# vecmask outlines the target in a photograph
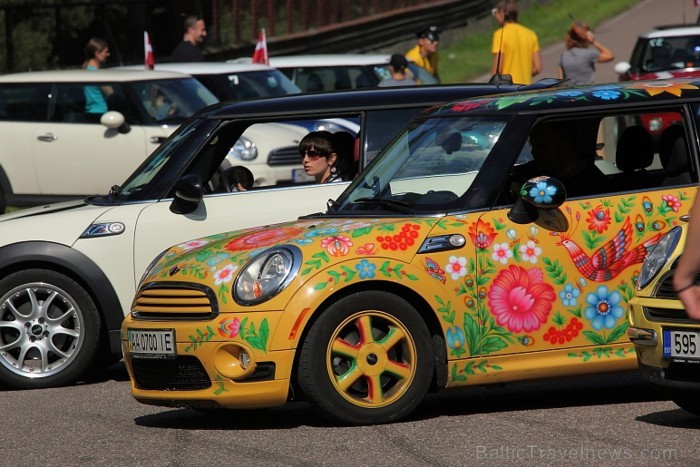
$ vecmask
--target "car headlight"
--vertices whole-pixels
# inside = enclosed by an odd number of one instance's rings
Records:
[[[233,298],[239,305],[254,305],[270,299],[282,291],[295,276],[300,266],[302,256],[300,250],[292,245],[285,245],[267,250],[257,255],[242,269],[235,281],[233,289]]]
[[[258,150],[256,145],[252,141],[245,137],[241,136],[236,142],[233,146],[229,152],[228,156],[232,157],[238,160],[245,161],[250,161],[256,159],[258,155]]]
[[[642,267],[637,284],[637,289],[640,290],[647,286],[658,274],[667,262],[670,257],[678,245],[682,232],[681,226],[676,226],[663,236],[660,240],[647,255]]]

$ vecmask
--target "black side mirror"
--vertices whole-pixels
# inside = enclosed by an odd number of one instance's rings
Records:
[[[196,209],[203,197],[204,193],[204,188],[202,183],[198,176],[193,174],[187,174],[180,178],[176,184],[174,198],[170,206],[171,213],[180,214],[188,214],[192,212]]]
[[[564,185],[557,179],[553,177],[543,176],[528,179],[522,186],[520,190],[519,196],[514,205],[507,215],[509,219],[518,224],[524,224],[536,221],[539,215],[539,210],[548,210],[557,209],[566,199],[566,191]]]

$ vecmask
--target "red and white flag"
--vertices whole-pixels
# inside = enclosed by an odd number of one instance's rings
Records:
[[[259,63],[269,65],[269,61],[265,31],[264,27],[261,32],[253,54],[252,61],[254,63]]]
[[[153,70],[155,62],[153,51],[148,33],[144,30],[144,64],[146,70]]]

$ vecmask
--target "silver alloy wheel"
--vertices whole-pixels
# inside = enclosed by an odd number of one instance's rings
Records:
[[[52,376],[75,359],[84,341],[84,320],[81,310],[72,297],[60,288],[50,284],[39,282],[22,284],[14,288],[0,298],[0,363],[18,376],[34,378]]]

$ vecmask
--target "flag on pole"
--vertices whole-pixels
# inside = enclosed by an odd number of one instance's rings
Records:
[[[144,31],[144,64],[146,70],[153,70],[155,61],[153,51],[147,31]]]
[[[256,44],[252,59],[253,63],[269,64],[269,60],[266,39],[265,29],[263,28],[260,33],[258,41]]]

